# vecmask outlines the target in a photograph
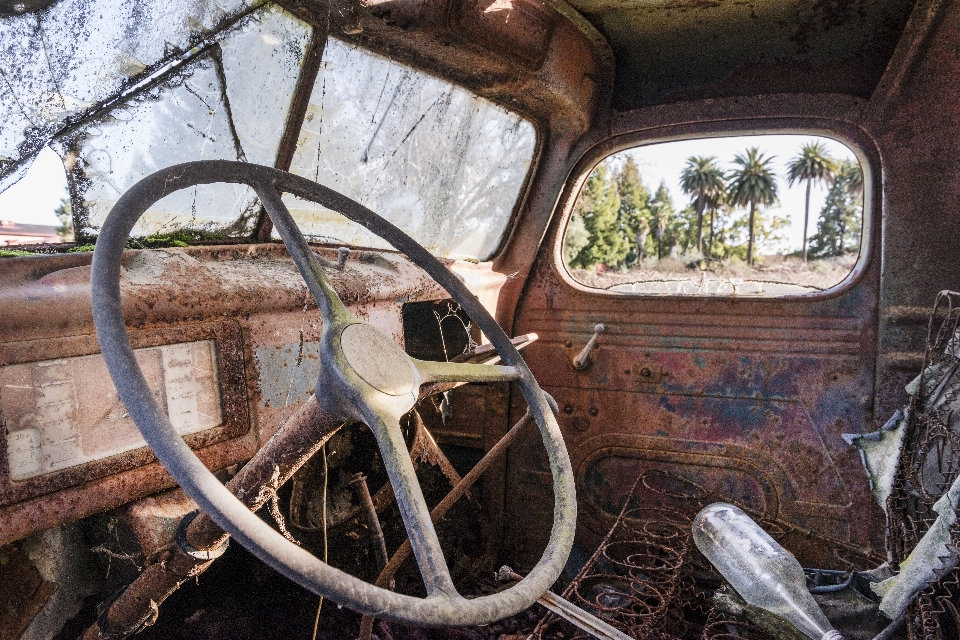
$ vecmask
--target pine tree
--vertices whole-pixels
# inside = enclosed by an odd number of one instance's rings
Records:
[[[572,268],[589,268],[599,264],[610,266],[616,265],[622,262],[630,249],[626,236],[621,227],[619,217],[620,200],[615,182],[609,179],[607,167],[602,163],[591,173],[574,209],[574,214],[581,215],[585,228],[589,235],[589,241],[570,262]]]
[[[859,232],[862,224],[862,174],[858,163],[850,161],[843,161],[821,211],[817,227],[817,233],[810,241],[810,255],[820,258],[841,255],[859,250],[860,240]]]
[[[72,206],[69,197],[64,197],[54,212],[60,221],[60,226],[57,227],[57,233],[64,242],[70,242],[74,240],[73,225]]]
[[[620,205],[618,213],[619,222],[628,242],[634,245],[626,257],[626,263],[633,263],[643,258],[645,254],[644,248],[650,229],[649,221],[650,215],[650,194],[643,182],[637,166],[632,157],[628,155],[622,167],[616,175],[617,190],[620,201]]]
[[[565,232],[563,250],[563,257],[565,265],[570,265],[583,248],[589,243],[590,237],[582,218],[580,214],[574,213],[571,217]]]
[[[662,180],[654,196],[650,201],[651,227],[654,237],[657,259],[661,259],[665,255],[665,250],[668,250],[670,238],[666,233],[674,217],[674,207],[672,198],[665,184]]]

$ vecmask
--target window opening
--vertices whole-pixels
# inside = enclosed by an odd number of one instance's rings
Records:
[[[764,135],[701,139],[647,145],[615,153],[597,165],[586,180],[567,225],[560,254],[571,278],[588,287],[623,294],[689,295],[774,297],[824,291],[842,282],[854,268],[860,254],[863,227],[864,173],[853,151],[834,139],[810,135]]]
[[[56,243],[73,240],[71,205],[67,191],[67,180],[64,167],[58,155],[47,146],[36,157],[24,176],[16,183],[0,194],[0,247],[14,247],[24,245]],[[10,253],[11,249],[0,249],[1,253]]]
[[[211,34],[234,22],[241,16],[258,8],[257,3],[246,0],[139,0],[135,2],[117,2],[113,0],[60,0],[56,2],[12,3],[11,11],[0,20],[0,67],[3,71],[0,84],[0,191],[20,178],[30,160],[58,131],[115,100],[144,82],[152,72],[162,72],[163,63],[181,59]]]
[[[246,161],[272,166],[312,29],[308,25],[277,8],[269,7],[252,14],[222,35],[220,39],[160,83],[97,118],[84,123],[55,141],[55,148],[74,165],[70,175],[81,209],[76,216],[78,230],[85,236],[94,235],[119,197],[137,181],[161,168],[188,161],[215,159]],[[224,238],[249,235],[260,207],[253,190],[243,185],[218,183],[181,190],[162,199],[142,216],[131,234],[137,238],[186,231]]]

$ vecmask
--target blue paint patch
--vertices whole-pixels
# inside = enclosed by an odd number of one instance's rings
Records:
[[[658,401],[658,405],[663,408],[671,412],[676,413],[677,409],[673,404],[672,401],[674,398],[670,396],[661,396],[660,400]]]
[[[693,361],[694,365],[700,369],[704,369],[707,363],[706,359],[702,356],[698,355],[694,355]]]
[[[293,343],[277,347],[262,347],[256,350],[255,355],[259,377],[260,398],[259,407],[264,408],[270,407],[275,408],[300,404],[309,398],[315,387],[319,370],[320,342],[304,342],[301,354],[300,343]]]

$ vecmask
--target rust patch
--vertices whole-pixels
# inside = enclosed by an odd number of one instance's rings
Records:
[[[42,577],[25,552],[15,543],[0,548],[0,574],[4,575],[0,583],[0,640],[17,640],[40,611],[58,587],[55,583],[44,581]]]

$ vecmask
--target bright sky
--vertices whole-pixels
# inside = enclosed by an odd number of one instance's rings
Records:
[[[800,250],[802,242],[805,192],[806,183],[795,183],[793,187],[787,187],[785,165],[799,153],[801,145],[814,140],[822,141],[831,155],[838,160],[846,159],[855,160],[854,153],[841,143],[828,138],[810,135],[763,135],[703,139],[673,142],[651,145],[623,152],[632,155],[639,168],[645,184],[653,195],[662,179],[671,193],[676,211],[684,208],[690,202],[680,189],[680,175],[689,156],[717,156],[720,168],[726,171],[736,168],[732,161],[735,154],[745,152],[748,147],[758,146],[765,156],[774,155],[773,165],[779,178],[780,204],[768,210],[776,215],[788,217],[791,223],[785,234],[788,251]],[[808,235],[816,234],[816,223],[828,189],[815,185],[811,191],[810,216]]]
[[[56,225],[60,223],[54,212],[63,198],[67,196],[67,183],[64,167],[59,157],[50,148],[44,148],[39,154],[25,176],[18,182],[0,194],[0,219],[29,224]]]

